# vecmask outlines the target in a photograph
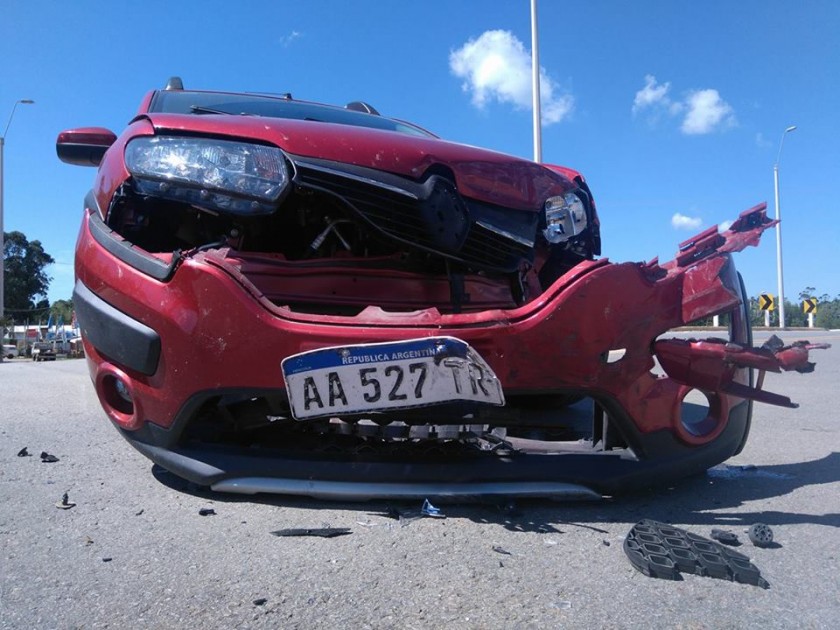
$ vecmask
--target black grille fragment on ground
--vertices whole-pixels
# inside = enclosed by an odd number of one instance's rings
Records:
[[[683,580],[681,573],[687,573],[727,580],[769,588],[769,584],[760,574],[759,569],[752,564],[747,556],[693,533],[654,520],[642,520],[631,529],[624,541],[624,551],[635,568],[645,575],[662,579]]]
[[[326,527],[322,528],[300,528],[284,529],[270,532],[277,537],[303,537],[310,536],[326,538],[331,538],[350,534],[353,532],[349,528],[331,527]]]

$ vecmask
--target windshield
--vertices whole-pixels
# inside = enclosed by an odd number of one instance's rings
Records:
[[[255,95],[211,92],[177,91],[158,91],[150,104],[149,112],[204,115],[213,114],[249,115],[333,123],[393,131],[426,137],[435,137],[422,129],[406,123],[379,116],[336,107],[292,100],[287,98]]]

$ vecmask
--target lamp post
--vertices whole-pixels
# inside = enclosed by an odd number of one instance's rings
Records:
[[[787,133],[794,131],[797,127],[794,125],[786,128],[782,134],[776,161],[774,165],[775,212],[775,219],[780,222],[776,226],[777,266],[777,277],[779,308],[779,328],[783,329],[785,325],[784,291],[783,278],[782,243],[781,230],[781,216],[779,186],[779,164],[784,140]]]
[[[532,95],[533,117],[533,129],[534,161],[540,163],[542,159],[541,126],[540,78],[539,63],[538,30],[537,5],[537,0],[531,0],[531,17],[532,61]]]
[[[15,112],[16,108],[19,104],[34,104],[34,101],[30,99],[22,99],[15,102],[3,133],[0,137],[0,321],[4,321],[5,307],[4,281],[5,267],[5,244],[4,240],[3,209],[4,190],[3,175],[3,153],[5,140]],[[2,325],[0,325],[0,336],[2,336]]]

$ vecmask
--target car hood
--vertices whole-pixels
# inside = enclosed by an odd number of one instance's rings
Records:
[[[439,174],[441,167],[450,170],[461,193],[465,196],[489,203],[521,210],[539,211],[548,197],[562,194],[577,187],[566,176],[534,162],[487,150],[428,137],[421,137],[402,133],[331,123],[265,117],[167,114],[144,114],[159,134],[176,133],[230,136],[270,143],[295,156],[327,160],[371,168],[420,180],[433,165]]]

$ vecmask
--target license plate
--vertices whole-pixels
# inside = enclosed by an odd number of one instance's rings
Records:
[[[312,418],[420,407],[450,402],[469,401],[500,406],[505,404],[501,383],[484,359],[466,342],[452,337],[431,337],[404,341],[324,348],[291,356],[282,361],[282,369],[293,416],[299,420]]]

